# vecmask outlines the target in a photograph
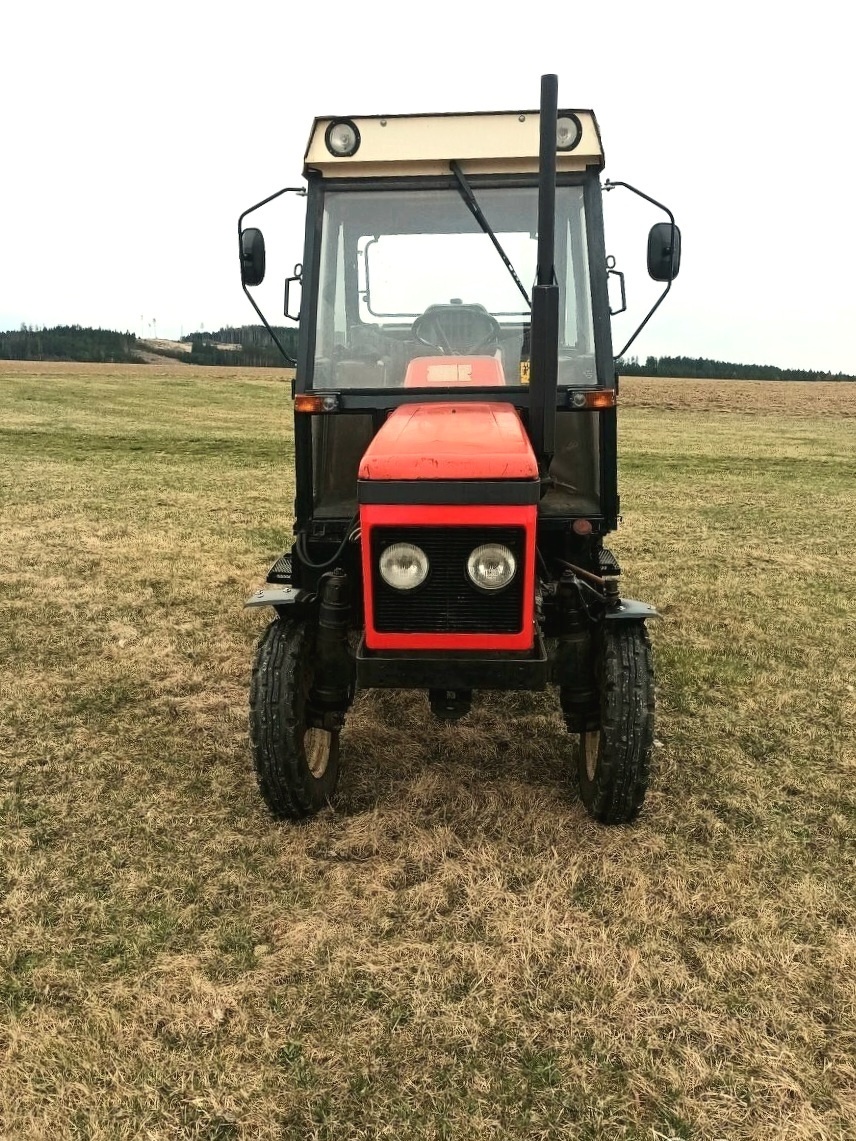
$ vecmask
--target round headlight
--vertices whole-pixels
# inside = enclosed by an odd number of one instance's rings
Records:
[[[516,560],[510,549],[501,544],[489,543],[477,547],[471,554],[467,562],[467,572],[472,582],[481,589],[491,591],[499,590],[507,586],[512,580],[516,572]]]
[[[424,551],[416,545],[408,543],[394,543],[384,550],[380,557],[379,568],[381,576],[388,585],[399,590],[412,590],[422,584],[428,574],[429,560]]]
[[[562,151],[570,151],[578,144],[582,132],[581,123],[575,115],[561,115],[557,121],[557,150]]]
[[[337,120],[330,123],[325,134],[325,142],[330,153],[337,157],[349,157],[356,153],[361,141],[359,130],[351,120]]]

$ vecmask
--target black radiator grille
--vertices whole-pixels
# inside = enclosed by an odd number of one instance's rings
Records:
[[[375,630],[385,633],[518,633],[522,627],[525,532],[522,527],[453,527],[379,527],[372,530],[372,551]],[[517,561],[517,573],[509,586],[501,591],[489,593],[478,590],[469,579],[466,569],[467,559],[476,547],[486,542],[498,542],[509,547]],[[380,576],[378,566],[381,553],[387,546],[400,542],[414,543],[425,550],[431,568],[424,583],[411,592],[397,590],[387,585]]]

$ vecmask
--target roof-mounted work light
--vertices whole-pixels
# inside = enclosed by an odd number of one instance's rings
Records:
[[[360,144],[360,133],[353,121],[346,119],[332,121],[327,128],[325,135],[326,146],[330,153],[337,157],[349,157],[356,153]]]
[[[566,113],[559,116],[557,120],[557,150],[566,152],[575,148],[581,139],[582,129],[580,121],[575,115]]]

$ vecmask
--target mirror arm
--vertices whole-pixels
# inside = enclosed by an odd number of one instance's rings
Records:
[[[622,181],[607,180],[604,184],[604,190],[608,191],[618,187],[624,187],[663,211],[667,214],[671,225],[670,236],[670,247],[674,252],[674,246],[676,225],[673,213],[664,205],[630,184]],[[631,345],[642,331],[661,304],[670,290],[674,279],[673,278],[666,283],[666,287],[640,324],[619,352],[613,356],[615,361],[621,359]]]
[[[668,216],[672,225],[675,226],[674,216],[668,207],[659,202],[630,184],[622,181],[615,181],[607,179],[604,184],[604,190],[609,191],[618,187],[624,187],[665,212]]]
[[[245,294],[260,320],[288,365],[294,367],[297,363],[284,348],[279,339],[250,293],[247,286],[242,281],[242,287]]]
[[[613,359],[617,361],[623,357],[629,347],[635,340],[650,320],[665,298],[671,288],[672,282],[669,280],[663,292],[651,308],[643,320],[619,352],[615,354]]]
[[[301,196],[306,196],[306,187],[287,187],[278,191],[245,210],[239,217],[238,222],[239,256],[243,254],[241,244],[244,219],[254,211],[286,193],[295,193]],[[286,351],[246,286],[242,278],[242,289],[283,357],[289,365],[293,366],[297,363]]]
[[[296,193],[297,195],[305,197],[307,192],[305,187],[286,187],[265,198],[259,202],[245,210],[240,216],[238,220],[238,231],[240,236],[243,226],[244,219],[251,213],[286,193]]]

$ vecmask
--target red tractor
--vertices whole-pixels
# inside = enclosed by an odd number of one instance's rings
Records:
[[[598,124],[590,111],[558,110],[556,76],[544,76],[540,111],[317,119],[305,157],[306,228],[303,262],[286,284],[286,314],[299,284],[301,296],[294,396],[296,473],[295,538],[248,605],[272,607],[276,615],[259,642],[253,671],[250,722],[254,761],[263,798],[276,816],[298,819],[314,815],[332,799],[338,778],[340,735],[356,690],[370,687],[425,689],[434,715],[451,720],[467,714],[475,690],[542,690],[554,684],[568,731],[576,737],[581,798],[592,817],[609,824],[633,820],[645,799],[653,734],[654,680],[646,620],[657,614],[651,606],[620,596],[619,567],[603,538],[618,525],[616,422],[617,377],[611,337],[608,276],[624,279],[605,255],[601,190],[600,176],[603,158]],[[654,225],[648,240],[648,273],[665,284],[658,306],[679,270],[680,234],[668,209],[669,221]],[[263,280],[265,253],[261,231],[242,228],[245,216],[239,219],[242,283],[260,318],[280,343],[246,288]]]

